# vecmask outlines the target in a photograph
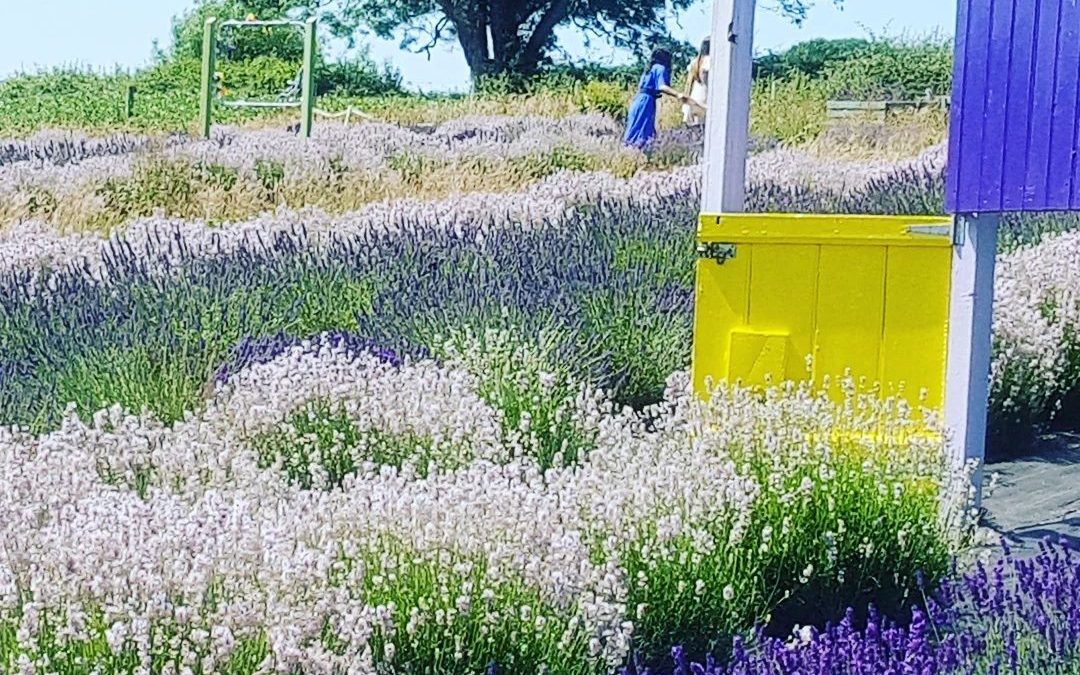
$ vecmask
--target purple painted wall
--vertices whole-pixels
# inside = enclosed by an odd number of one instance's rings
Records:
[[[959,0],[946,193],[946,208],[951,213],[1065,210],[1080,210],[1080,182],[1078,158],[1080,143],[1080,0]]]

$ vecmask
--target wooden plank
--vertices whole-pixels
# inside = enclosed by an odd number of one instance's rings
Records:
[[[1051,136],[1048,116],[1052,108],[1054,89],[1053,75],[1055,68],[1058,36],[1059,14],[1059,0],[1038,0],[1038,29],[1035,53],[1035,76],[1030,93],[1033,117],[1038,121],[1030,126],[1029,149],[1023,181],[1025,188],[1023,210],[1038,210],[1044,203],[1051,151]]]
[[[990,49],[987,55],[987,73],[983,103],[983,134],[980,150],[981,158],[978,179],[981,203],[985,209],[1000,210],[1002,205],[1002,186],[1004,179],[1004,151],[1006,139],[1007,123],[1016,123],[1007,119],[1009,90],[1009,78],[1001,76],[1010,72],[1015,50],[1010,48]],[[1013,39],[1014,13],[1008,3],[999,1],[991,7],[989,35],[992,44],[1010,45]]]
[[[721,216],[703,215],[700,219],[697,236],[700,242],[734,243],[773,243],[842,244],[846,246],[879,246],[883,245],[948,248],[952,246],[952,218],[933,216],[834,215],[824,214],[729,214]]]
[[[821,246],[818,302],[813,370],[815,383],[820,386],[828,376],[833,382],[833,392],[837,390],[838,381],[848,369],[858,384],[860,377],[865,377],[869,386],[876,383],[880,359],[881,335],[884,313],[886,246],[872,247],[836,246]]]
[[[827,101],[827,108],[831,110],[844,111],[882,111],[887,109],[889,103],[882,101],[855,101],[837,100],[837,101]]]
[[[704,385],[711,378],[713,387],[717,386],[728,374],[732,330],[747,325],[748,316],[750,276],[752,264],[752,247],[747,246],[737,250],[735,257],[720,264],[708,259],[699,260],[697,264],[695,289],[696,293],[693,344],[692,375],[695,391],[704,396],[712,392]]]
[[[928,396],[920,405],[940,411],[943,406],[948,324],[951,249],[889,247],[886,265],[885,316],[882,340],[882,362],[879,380],[887,393],[898,394],[902,385],[905,399],[919,406],[919,392],[925,388]]]
[[[317,21],[314,17],[307,20],[304,30],[303,72],[301,86],[301,113],[300,134],[306,138],[310,138],[312,129],[315,98],[315,74],[314,70],[317,51]]]
[[[786,373],[772,373],[774,384],[786,379],[800,381],[808,379],[811,373],[806,366],[806,359],[814,354],[813,338],[818,289],[819,246],[776,244],[764,248],[755,256],[750,275],[748,324],[756,330],[788,335],[789,354]]]
[[[1077,96],[1080,79],[1078,69],[1080,62],[1080,8],[1077,0],[1061,0],[1058,28],[1058,44],[1054,75],[1055,80],[1053,106],[1049,117],[1051,124],[1051,152],[1049,161],[1044,208],[1058,210],[1069,209],[1071,186],[1074,181],[1074,163],[1076,131]]]
[[[954,82],[953,117],[950,137],[955,136],[956,145],[951,149],[949,165],[952,173],[950,193],[955,200],[953,207],[960,208],[981,199],[980,180],[983,139],[983,108],[985,104],[990,50],[990,35],[993,1],[961,0],[961,16],[967,24],[958,27],[958,34],[964,37],[957,41],[957,63],[962,65],[962,75],[959,82]]]
[[[204,27],[202,53],[202,65],[200,95],[200,132],[204,138],[209,138],[212,124],[213,105],[215,89],[214,77],[216,62],[216,41],[217,35],[216,20],[213,16],[206,20]]]
[[[956,214],[1080,209],[1080,55],[1080,0],[960,0],[959,6],[946,194],[946,210]]]
[[[746,160],[749,144],[749,120],[753,57],[754,0],[714,0],[711,44],[711,69],[704,155],[704,183],[702,193],[702,211],[706,213],[735,213],[743,211],[745,198]]]
[[[1038,47],[1038,3],[1018,3],[1014,11],[1012,32],[1013,56],[1008,73],[1008,98],[1006,118],[1014,132],[1004,134],[1003,160],[1003,170],[1026,172],[1032,127],[1036,121],[1032,114],[1032,98],[1030,94],[1034,86],[1036,61],[1035,57]],[[1005,181],[1003,174],[1001,189],[1001,205],[1004,210],[1020,210],[1024,206],[1025,180]]]

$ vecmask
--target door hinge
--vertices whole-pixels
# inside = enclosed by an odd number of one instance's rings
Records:
[[[734,258],[736,254],[736,246],[732,244],[727,244],[716,242],[705,242],[697,244],[697,253],[699,258],[706,258],[714,260],[718,264],[724,264],[726,261]]]

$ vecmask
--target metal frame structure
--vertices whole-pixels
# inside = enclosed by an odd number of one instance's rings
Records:
[[[215,102],[223,107],[244,108],[299,108],[301,113],[300,134],[310,138],[314,114],[315,93],[314,80],[314,64],[317,42],[317,22],[314,17],[303,22],[288,20],[228,20],[219,22],[214,16],[206,20],[204,28],[200,98],[200,131],[205,138],[209,138]],[[214,80],[216,69],[219,30],[229,28],[260,27],[291,27],[302,29],[304,38],[304,50],[301,74],[301,89],[299,99],[290,101],[254,101],[250,100],[228,101],[219,100]]]

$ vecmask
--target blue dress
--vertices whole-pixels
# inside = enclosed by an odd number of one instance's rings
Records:
[[[639,91],[631,103],[628,115],[626,132],[624,138],[625,144],[644,150],[649,146],[656,133],[657,102],[661,95],[660,86],[670,86],[671,76],[669,69],[659,64],[653,64],[650,69],[643,74],[639,86]]]

